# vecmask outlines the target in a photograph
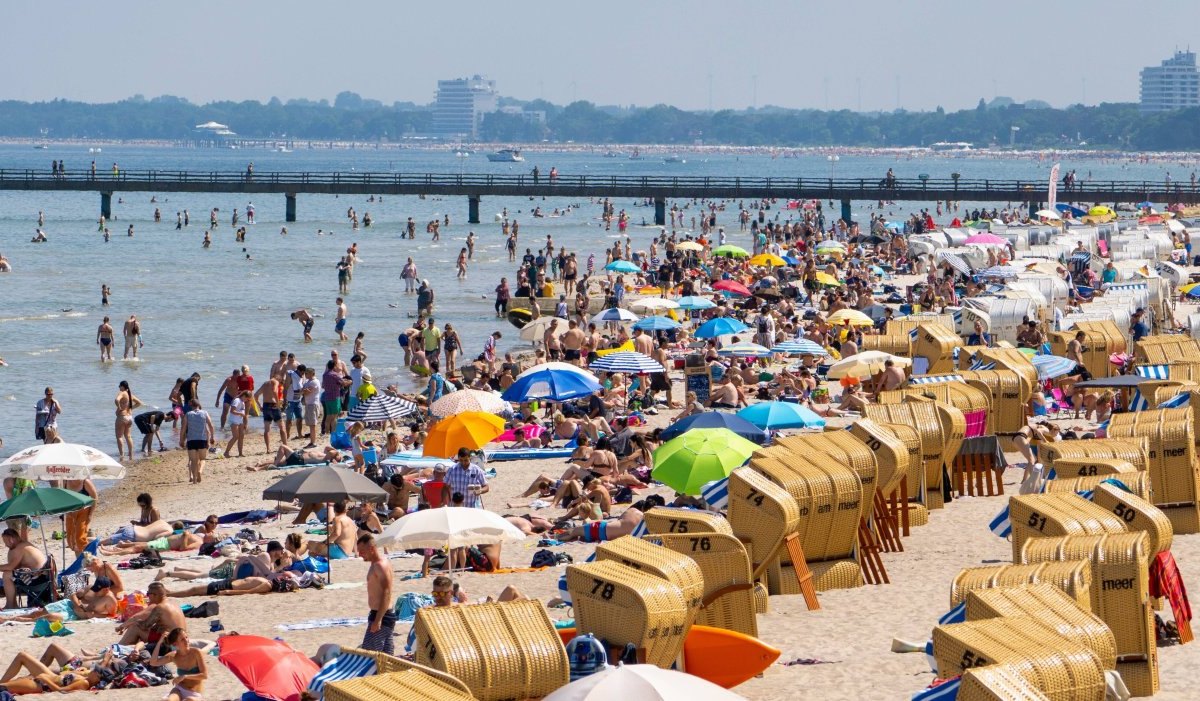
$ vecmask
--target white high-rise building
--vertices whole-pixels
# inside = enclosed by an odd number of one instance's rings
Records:
[[[1144,68],[1141,72],[1140,109],[1144,112],[1154,112],[1181,109],[1200,106],[1200,72],[1197,68],[1196,54],[1189,51],[1177,51],[1172,58],[1162,61],[1161,65]]]
[[[495,81],[487,80],[478,75],[468,78],[439,81],[433,117],[433,132],[439,135],[477,138],[484,114],[497,111],[499,104],[499,96],[496,90]]]

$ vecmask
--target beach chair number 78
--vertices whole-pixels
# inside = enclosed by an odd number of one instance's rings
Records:
[[[591,592],[594,596],[597,592],[600,596],[606,600],[611,600],[614,594],[615,588],[614,584],[598,579],[593,579],[594,585]]]

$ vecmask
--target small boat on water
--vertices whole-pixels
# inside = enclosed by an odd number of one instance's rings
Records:
[[[682,164],[686,163],[686,159],[677,154],[669,154],[663,158],[663,164]]]
[[[488,161],[493,162],[522,162],[525,160],[518,149],[503,149],[496,152],[487,154]]]

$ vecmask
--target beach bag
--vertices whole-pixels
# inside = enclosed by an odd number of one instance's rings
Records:
[[[310,555],[293,563],[288,569],[291,571],[324,574],[329,571],[329,564],[327,559],[319,556]]]
[[[336,431],[330,435],[330,443],[333,448],[340,450],[349,450],[351,447],[351,438],[347,431]]]
[[[140,592],[126,593],[122,598],[118,600],[116,611],[114,615],[119,621],[124,622],[134,615],[143,611],[146,607],[146,600],[144,595]]]
[[[477,572],[491,572],[495,569],[494,565],[490,560],[479,548],[472,546],[467,551],[467,563],[470,569]]]
[[[554,553],[546,549],[539,549],[534,555],[530,564],[530,568],[551,567],[556,566],[557,562]]]
[[[184,613],[185,617],[190,618],[205,618],[219,615],[220,609],[218,601],[206,601],[200,605],[193,607]]]
[[[90,581],[90,572],[83,571],[60,576],[60,588],[64,598],[69,598],[70,596],[84,592],[88,588]]]
[[[52,621],[44,618],[36,621],[31,635],[36,638],[47,637],[54,637],[71,635],[75,632],[58,621]]]
[[[397,598],[393,609],[397,617],[401,621],[411,621],[415,620],[416,612],[421,608],[434,605],[434,601],[431,595],[413,592],[409,592],[401,595]]]
[[[566,649],[570,667],[570,681],[573,682],[602,670],[607,666],[607,655],[604,645],[590,633],[579,634],[567,644]]]

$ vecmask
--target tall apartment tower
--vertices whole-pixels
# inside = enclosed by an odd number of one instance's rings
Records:
[[[1144,112],[1159,112],[1200,106],[1200,72],[1197,68],[1196,54],[1189,51],[1177,51],[1172,58],[1162,61],[1161,65],[1143,68],[1140,75],[1140,110]]]
[[[433,117],[433,131],[438,135],[477,138],[484,114],[497,111],[499,104],[499,96],[496,90],[495,81],[487,80],[478,75],[467,78],[438,81],[438,86]]]

